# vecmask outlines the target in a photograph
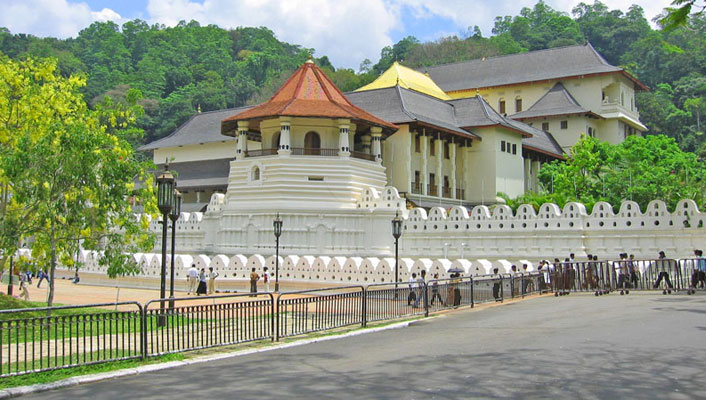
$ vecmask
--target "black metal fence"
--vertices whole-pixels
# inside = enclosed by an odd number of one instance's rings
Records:
[[[182,298],[170,299],[175,305],[161,309],[162,300],[152,300],[145,304],[143,316],[143,331],[144,355],[148,357],[158,355],[220,346],[224,346],[264,339],[274,339],[274,301],[272,293],[257,294],[254,299],[251,294],[241,294],[213,296],[196,299],[192,298]],[[193,304],[178,305],[188,301]]]
[[[369,322],[427,315],[431,312],[531,294],[541,290],[541,273],[513,275],[509,274],[436,280],[428,282],[404,282],[331,288],[280,293],[276,297],[270,293],[221,295],[198,298],[155,299],[142,306],[136,302],[110,303],[60,307],[7,310],[0,311],[0,377],[103,362],[150,357],[166,354],[260,340],[270,340],[357,325],[365,326]]]
[[[280,293],[277,297],[276,314],[277,314],[276,339],[337,328],[365,323],[365,288],[360,286],[343,287]]]
[[[137,301],[116,303],[93,304],[85,306],[69,306],[0,310],[0,376],[5,376],[58,369],[75,366],[130,359],[143,357],[142,345],[143,317],[143,308]],[[107,306],[114,309],[100,309]]]

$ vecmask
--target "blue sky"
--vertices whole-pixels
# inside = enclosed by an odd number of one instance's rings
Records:
[[[92,22],[111,20],[121,24],[128,20],[140,18],[150,23],[159,23],[171,26],[181,21],[194,19],[203,24],[215,24],[224,28],[243,26],[266,26],[274,31],[280,40],[316,49],[316,56],[327,55],[336,66],[356,69],[364,58],[377,62],[381,47],[392,44],[411,34],[423,42],[454,34],[458,35],[470,26],[479,25],[484,36],[490,36],[495,16],[504,15],[517,15],[523,7],[532,7],[537,0],[269,0],[21,0],[0,0],[0,26],[7,27],[12,33],[26,33],[38,36],[72,37]],[[651,19],[669,4],[670,0],[643,0],[638,2],[627,0],[605,0],[608,6],[626,11],[631,4],[637,3],[644,8],[647,18]],[[545,0],[552,8],[569,13],[580,0]]]

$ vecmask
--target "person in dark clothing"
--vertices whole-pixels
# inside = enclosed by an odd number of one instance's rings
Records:
[[[667,259],[664,251],[659,251],[659,259],[655,263],[655,267],[658,272],[658,277],[653,287],[657,290],[663,278],[666,281],[667,289],[670,293],[673,286],[670,279],[669,274],[667,270],[670,264]]]
[[[202,294],[207,295],[207,275],[205,272],[205,268],[202,268],[199,274],[199,282],[197,290],[197,295],[199,296]]]
[[[502,282],[502,278],[500,274],[498,272],[498,268],[494,268],[493,271],[493,277],[495,280],[493,284],[493,296],[496,302],[497,301],[502,301],[502,297],[500,295],[501,286]]]

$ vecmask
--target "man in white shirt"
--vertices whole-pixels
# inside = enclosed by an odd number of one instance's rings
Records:
[[[412,273],[411,277],[410,277],[408,286],[409,286],[410,291],[408,297],[408,307],[410,304],[411,306],[413,301],[416,301],[416,290],[415,290],[417,286],[417,275],[416,273]]]
[[[187,273],[187,280],[188,284],[187,295],[195,294],[198,286],[199,278],[199,273],[194,263],[188,270]]]
[[[218,272],[214,271],[212,267],[210,267],[209,270],[208,279],[209,277],[208,284],[208,288],[207,292],[209,296],[215,293],[215,279],[219,276]]]

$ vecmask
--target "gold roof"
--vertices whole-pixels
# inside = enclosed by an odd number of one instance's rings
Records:
[[[387,70],[374,81],[369,84],[355,90],[357,92],[392,87],[398,85],[402,87],[429,95],[442,100],[451,100],[452,98],[436,85],[432,79],[428,75],[401,65],[397,62],[394,62],[391,67]]]

